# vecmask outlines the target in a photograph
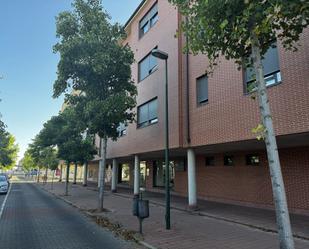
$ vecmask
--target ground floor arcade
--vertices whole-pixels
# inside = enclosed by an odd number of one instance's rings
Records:
[[[213,201],[265,208],[273,208],[273,202],[271,184],[266,152],[258,147],[254,149],[250,144],[243,146],[235,144],[231,147],[227,146],[207,150],[204,147],[187,149],[182,151],[178,150],[171,153],[170,162],[170,185],[172,190],[172,194],[188,197],[188,207],[195,208],[198,204],[198,199],[212,200]],[[106,183],[111,185],[112,191],[117,191],[117,186],[126,186],[134,189],[134,194],[138,194],[141,186],[145,188],[149,191],[158,192],[163,192],[165,184],[165,170],[164,155],[161,151],[156,153],[142,154],[124,158],[116,158],[109,160],[109,164],[106,171]],[[287,194],[288,204],[291,212],[309,214],[309,146],[305,145],[279,149],[282,171]],[[88,167],[88,180],[98,182],[98,162],[91,162]],[[238,148],[250,148],[246,150]]]

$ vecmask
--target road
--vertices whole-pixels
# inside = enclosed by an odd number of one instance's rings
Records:
[[[87,217],[71,206],[45,192],[45,191],[30,183],[13,183],[11,189],[4,207],[2,217],[0,217],[0,248],[7,249],[98,249],[137,248],[137,245],[120,239],[113,236],[112,233],[97,225]],[[0,208],[5,200],[5,195],[0,195]]]

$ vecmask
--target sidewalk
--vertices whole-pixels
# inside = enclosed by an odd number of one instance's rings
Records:
[[[178,249],[193,248],[197,249],[202,248],[234,249],[249,248],[253,249],[274,248],[279,248],[278,239],[278,235],[273,232],[264,232],[275,230],[274,213],[268,210],[250,208],[203,201],[199,203],[200,210],[196,212],[186,212],[186,199],[179,197],[172,196],[172,208],[171,213],[172,229],[168,231],[164,229],[164,202],[163,195],[158,193],[152,193],[146,192],[145,198],[151,200],[150,211],[150,218],[144,220],[143,225],[144,237],[144,241],[156,248],[172,248]],[[125,229],[138,231],[138,219],[132,215],[132,195],[129,190],[123,189],[119,189],[119,193],[113,194],[108,191],[105,194],[104,207],[111,212],[104,212],[104,216],[112,222],[122,224]],[[98,193],[94,187],[83,187],[80,185],[71,185],[70,190],[70,195],[66,197],[63,196],[64,190],[64,183],[55,183],[54,190],[50,191],[50,183],[43,188],[65,199],[81,209],[87,211],[96,209],[98,200]],[[293,215],[292,218],[294,233],[301,237],[309,238],[309,220],[307,216]],[[296,238],[295,241],[297,249],[309,248],[309,240],[304,240]]]

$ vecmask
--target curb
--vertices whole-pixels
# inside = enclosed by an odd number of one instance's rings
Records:
[[[35,184],[33,185],[40,187],[40,189],[52,195],[56,198],[61,200],[70,205],[82,212],[86,215],[91,218],[96,218],[101,216],[93,213],[92,213],[85,209],[68,200],[64,197],[50,191],[42,186]],[[141,245],[149,249],[157,249],[159,248],[155,247],[148,243],[140,239],[136,236],[134,236],[134,239],[136,243]],[[107,228],[107,227],[105,228],[112,232],[114,232],[113,231]],[[123,239],[125,240],[124,237]],[[110,211],[109,209],[108,211]]]
[[[144,246],[145,247],[149,249],[157,249],[157,248],[151,245],[144,241],[138,241],[139,244]]]

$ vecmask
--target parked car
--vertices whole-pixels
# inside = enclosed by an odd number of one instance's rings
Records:
[[[0,194],[5,193],[3,194],[7,194],[9,187],[9,183],[7,177],[4,175],[0,175]]]
[[[33,169],[29,171],[29,176],[36,176],[38,174],[38,170],[37,169]]]
[[[10,180],[12,176],[10,174],[4,173],[0,173],[0,176],[5,176],[9,184],[11,182],[8,180]]]

